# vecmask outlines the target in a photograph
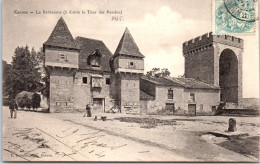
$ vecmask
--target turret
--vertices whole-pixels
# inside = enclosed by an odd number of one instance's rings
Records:
[[[143,74],[144,72],[144,59],[143,61],[144,55],[141,54],[141,53],[128,29],[126,28],[112,59],[112,67],[116,74],[117,73],[130,73]]]
[[[120,108],[122,113],[138,112],[140,105],[140,77],[144,72],[144,57],[141,53],[128,29],[126,28],[124,33],[114,54],[110,62],[111,68],[115,72],[116,76],[116,84],[115,82],[116,88],[116,103]]]
[[[70,32],[63,18],[61,17],[58,21],[56,25],[48,39],[43,45],[43,50],[45,54],[45,66],[55,67],[68,68],[78,68],[78,57],[80,49],[75,43],[75,41]]]

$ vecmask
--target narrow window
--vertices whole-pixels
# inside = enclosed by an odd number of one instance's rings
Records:
[[[87,84],[87,77],[82,77],[82,82],[83,84]]]
[[[195,101],[195,94],[194,93],[190,93],[190,99],[191,101]]]
[[[200,110],[203,110],[203,104],[200,104]]]
[[[168,99],[173,99],[173,91],[174,90],[170,89],[168,91]]]
[[[134,62],[129,62],[129,67],[134,67]]]
[[[110,78],[106,78],[106,85],[110,85]]]

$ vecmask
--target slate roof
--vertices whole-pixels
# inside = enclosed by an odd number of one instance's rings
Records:
[[[140,99],[143,100],[154,100],[155,98],[155,97],[149,94],[144,91],[140,90]]]
[[[81,50],[79,54],[79,68],[84,69],[93,69],[87,63],[87,59],[89,55],[91,55],[94,51],[98,50],[101,54],[101,70],[104,71],[111,71],[111,69],[109,63],[110,58],[111,60],[112,54],[110,51],[103,42],[104,41],[99,40],[82,37],[76,37],[75,43],[81,48]]]
[[[181,87],[189,89],[220,89],[220,88],[215,86],[211,84],[208,84],[204,82],[197,80],[196,80],[192,78],[180,78],[170,77],[162,78],[158,78],[143,76],[142,79],[146,80],[158,85],[169,86]]]
[[[79,48],[75,43],[75,41],[68,28],[63,18],[61,17],[58,21],[51,34],[48,39],[44,44],[45,45],[55,46],[60,47],[66,48],[79,49]]]
[[[128,29],[129,28],[126,28],[124,33],[115,52],[114,55],[122,54],[131,56],[144,58],[144,55],[141,54],[138,47],[135,42],[133,38]]]

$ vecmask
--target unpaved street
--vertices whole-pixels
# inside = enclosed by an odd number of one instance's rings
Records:
[[[9,118],[9,111],[7,107],[3,107],[2,113],[3,127],[2,133],[3,157],[3,161],[258,161],[254,152],[250,155],[241,153],[220,145],[225,142],[230,143],[227,138],[213,136],[206,132],[221,132],[226,133],[228,117],[220,116],[202,116],[196,117],[174,116],[139,116],[120,114],[102,114],[107,116],[107,121],[100,121],[100,115],[97,115],[99,119],[95,122],[93,118],[82,117],[84,113],[44,113],[28,111],[18,111],[18,119],[13,119]],[[238,132],[233,134],[248,134],[248,137],[260,136],[258,132],[259,126],[259,121],[258,117],[237,117],[237,126]],[[138,122],[138,120],[145,118],[146,122]],[[154,124],[147,123],[147,119],[152,120]]]

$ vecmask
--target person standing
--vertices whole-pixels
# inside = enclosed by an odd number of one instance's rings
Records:
[[[13,101],[10,101],[9,103],[10,115],[11,119],[13,116],[14,109],[14,105]]]
[[[16,120],[17,116],[18,106],[16,102],[15,101],[14,99],[14,117]]]
[[[90,104],[87,104],[86,107],[86,112],[84,116],[83,116],[84,118],[87,114],[87,117],[91,117],[92,116],[91,112],[91,108]]]

